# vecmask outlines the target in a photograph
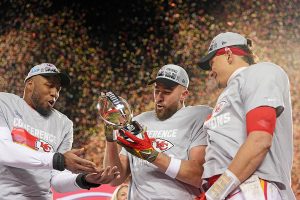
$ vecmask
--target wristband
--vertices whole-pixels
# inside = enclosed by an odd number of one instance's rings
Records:
[[[85,176],[86,178],[87,174],[79,174],[76,178],[76,183],[80,188],[85,189],[95,188],[100,186],[102,184],[98,184],[87,182]]]
[[[181,160],[177,159],[172,157],[168,167],[166,171],[165,170],[165,174],[169,176],[170,177],[175,179],[180,169],[181,164]]]
[[[228,168],[220,177],[210,188],[210,189],[205,193],[208,200],[222,200],[226,198],[235,188],[239,186],[241,182],[239,180]]]
[[[64,159],[64,155],[58,152],[54,154],[53,157],[53,169],[61,171],[64,171],[65,169]]]

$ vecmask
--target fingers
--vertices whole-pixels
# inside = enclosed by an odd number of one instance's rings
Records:
[[[150,140],[147,133],[148,132],[144,132],[144,138],[146,138],[146,140]]]
[[[97,168],[95,163],[92,162],[88,160],[78,157],[77,157],[75,161],[76,161],[76,163],[82,166],[95,169]]]
[[[98,172],[98,169],[96,168],[96,164],[90,161],[79,157],[78,155],[80,155],[83,153],[84,149],[75,149],[64,153],[65,163],[65,167],[69,170],[75,173],[81,173],[79,172],[86,173],[91,173]]]
[[[121,131],[129,138],[133,140],[134,142],[138,142],[142,139],[140,139],[134,135],[130,132],[122,129],[123,130],[119,130]]]
[[[86,177],[86,180],[89,182],[100,184],[105,184],[109,183],[113,180],[117,178],[120,178],[120,172],[118,170],[117,166],[111,167],[109,166],[104,169],[102,169],[100,173],[96,173],[90,174]]]
[[[111,168],[109,172],[109,174],[116,176],[120,175],[120,173],[117,166],[115,166]]]
[[[118,136],[117,135],[117,139],[121,144],[120,145],[127,147],[127,146],[133,148],[132,145],[133,144],[122,137]]]
[[[74,149],[70,150],[70,152],[78,156],[84,155],[83,154],[85,150],[86,149],[82,148],[80,149]]]

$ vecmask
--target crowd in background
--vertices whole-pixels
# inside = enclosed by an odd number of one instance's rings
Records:
[[[104,146],[103,123],[99,118],[96,107],[98,97],[101,91],[111,90],[126,99],[132,107],[135,114],[148,110],[153,108],[151,86],[147,86],[147,82],[155,76],[158,68],[165,64],[170,63],[178,64],[187,70],[191,78],[190,89],[191,93],[187,105],[206,104],[213,106],[219,91],[211,81],[206,78],[207,74],[196,67],[201,55],[205,53],[211,39],[220,32],[227,31],[240,32],[253,40],[255,52],[261,61],[271,61],[283,67],[290,79],[292,98],[294,126],[294,142],[293,189],[300,199],[300,105],[299,101],[300,57],[300,0],[267,0],[251,1],[247,0],[229,1],[170,1],[152,0],[119,2],[114,0],[102,4],[97,1],[90,1],[85,5],[79,1],[41,1],[5,0],[0,2],[0,91],[11,92],[22,96],[25,75],[32,66],[44,62],[52,63],[68,72],[72,79],[71,87],[63,90],[56,107],[69,116],[74,123],[74,147],[87,147],[86,157],[98,163],[102,162]]]

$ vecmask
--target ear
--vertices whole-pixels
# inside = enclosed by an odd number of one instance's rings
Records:
[[[189,92],[185,87],[181,95],[180,100],[183,101],[188,97],[189,93]]]
[[[30,79],[26,81],[25,87],[27,91],[33,91],[34,86],[34,82],[33,79]]]
[[[225,50],[227,62],[230,64],[232,64],[233,60],[233,54],[230,48],[226,47]]]

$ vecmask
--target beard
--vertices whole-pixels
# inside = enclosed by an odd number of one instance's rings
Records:
[[[155,111],[156,115],[159,120],[165,120],[169,118],[175,113],[178,111],[178,107],[177,104],[175,105],[170,106],[167,108],[165,107],[164,109],[160,110],[157,109],[157,107],[155,107]]]
[[[41,115],[46,117],[50,115],[51,111],[51,108],[49,107],[43,107],[42,103],[40,101],[40,96],[34,89],[31,97],[31,99],[33,104],[36,111],[41,114]]]

